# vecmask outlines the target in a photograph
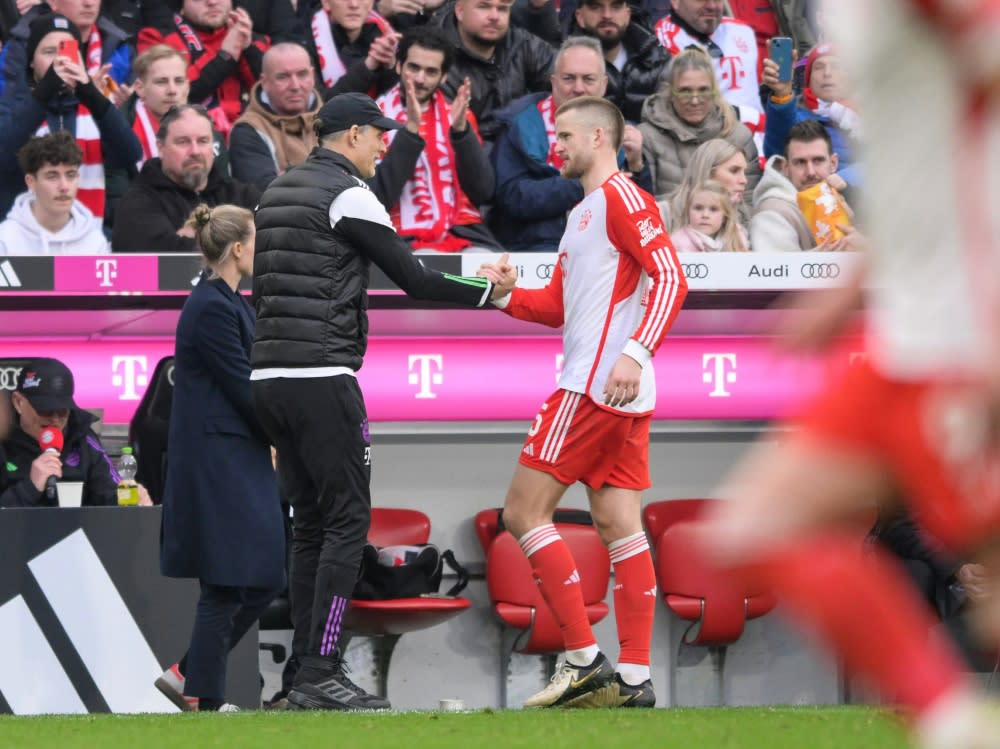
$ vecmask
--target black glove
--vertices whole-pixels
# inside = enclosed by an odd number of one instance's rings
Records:
[[[33,96],[41,103],[46,103],[61,93],[65,85],[64,81],[56,73],[54,65],[51,65],[45,75],[37,82],[33,91]]]
[[[76,98],[89,110],[95,119],[99,119],[111,108],[111,103],[109,99],[104,96],[90,80],[86,83],[77,85],[75,91]]]

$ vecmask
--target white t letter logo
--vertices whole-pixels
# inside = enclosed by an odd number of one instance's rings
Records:
[[[114,356],[112,360],[112,367],[113,371],[112,384],[116,387],[123,388],[123,393],[119,396],[119,400],[130,401],[137,401],[141,397],[136,388],[145,388],[148,383],[147,370],[147,356]]]
[[[726,390],[726,385],[736,382],[736,353],[705,353],[703,359],[703,382],[714,385],[713,390],[709,393],[709,397],[731,397],[731,393]],[[728,363],[730,371],[726,371]]]
[[[433,399],[438,396],[431,390],[431,385],[441,385],[443,381],[443,357],[439,354],[418,354],[408,356],[408,381],[410,385],[418,385],[420,389],[414,396],[419,399]],[[435,364],[436,372],[431,372],[431,363]],[[417,371],[413,371],[415,363],[419,365]]]
[[[117,259],[112,259],[102,258],[96,260],[96,271],[95,275],[100,281],[100,287],[113,287],[113,281],[117,276]]]

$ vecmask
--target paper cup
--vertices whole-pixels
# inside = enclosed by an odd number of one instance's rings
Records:
[[[457,712],[465,710],[464,701],[460,699],[441,699],[439,702],[439,710],[447,712]]]
[[[82,502],[83,488],[83,482],[65,481],[59,481],[57,484],[57,490],[59,505],[61,507],[80,507]]]

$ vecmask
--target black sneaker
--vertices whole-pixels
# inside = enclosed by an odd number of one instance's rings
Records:
[[[287,697],[287,710],[296,710],[380,711],[389,710],[391,706],[388,701],[371,694],[352,682],[347,675],[346,665],[341,661],[307,657],[302,659],[302,666],[295,680],[295,684]]]
[[[651,680],[647,680],[638,685],[630,685],[624,682],[620,674],[615,673],[613,678],[603,689],[593,693],[585,706],[590,707],[651,708],[655,707],[656,699]]]
[[[524,707],[554,707],[558,706],[569,707],[580,706],[590,694],[603,688],[609,683],[614,675],[614,669],[605,656],[601,652],[589,666],[575,666],[567,662],[561,664],[547,687],[525,701]]]

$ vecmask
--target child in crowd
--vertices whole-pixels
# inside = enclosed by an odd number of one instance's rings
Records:
[[[745,231],[739,222],[737,213],[730,199],[729,191],[718,181],[709,180],[702,183],[690,193],[678,222],[680,226],[670,235],[677,252],[742,252],[749,250],[749,242]]]

